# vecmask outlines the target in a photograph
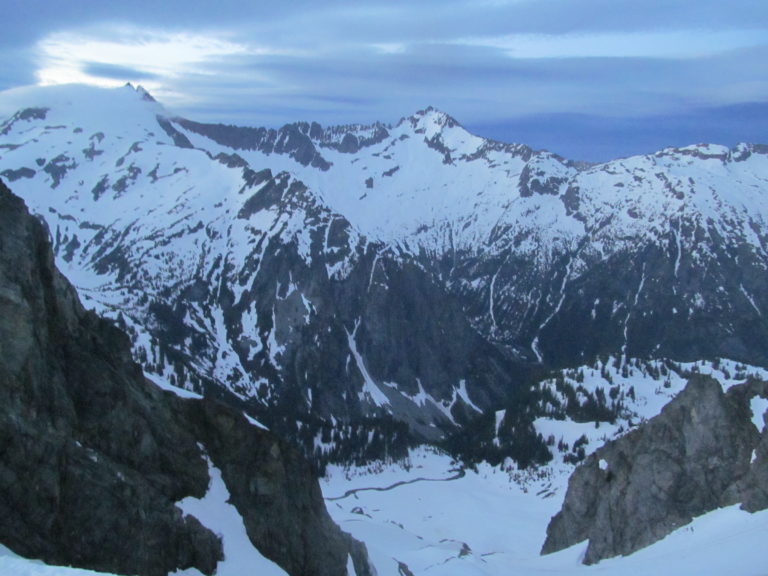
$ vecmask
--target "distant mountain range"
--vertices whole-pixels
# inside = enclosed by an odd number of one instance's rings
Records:
[[[146,92],[129,86],[117,91],[65,86],[30,91],[28,104],[0,126],[0,175],[48,225],[58,264],[90,307],[113,319],[131,335],[134,356],[152,376],[189,389],[224,395],[320,455],[344,444],[344,459],[401,451],[413,437],[435,441],[476,417],[506,407],[525,414],[547,369],[584,365],[599,357],[696,359],[726,357],[760,366],[768,362],[768,147],[754,144],[736,146],[697,145],[595,165],[567,161],[550,153],[474,137],[449,115],[429,108],[391,125],[322,127],[315,123],[290,124],[278,130],[205,124],[173,116]]]

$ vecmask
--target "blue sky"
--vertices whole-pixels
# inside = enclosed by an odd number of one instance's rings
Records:
[[[768,3],[764,0],[699,1],[681,0],[593,0],[355,1],[210,2],[133,0],[128,2],[5,0],[4,29],[0,42],[0,90],[31,84],[82,82],[100,85],[142,84],[170,109],[195,120],[271,126],[298,120],[315,120],[325,124],[380,121],[391,122],[429,105],[439,107],[477,134],[547,148],[572,159],[599,160],[703,141],[732,145],[740,141],[768,142]]]

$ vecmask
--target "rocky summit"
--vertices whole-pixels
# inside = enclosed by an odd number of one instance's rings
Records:
[[[242,413],[214,400],[182,399],[146,380],[140,367],[132,361],[129,338],[112,324],[83,308],[74,289],[55,267],[47,228],[28,213],[23,202],[0,183],[0,454],[0,541],[16,553],[48,562],[117,573],[156,576],[191,567],[213,575],[224,556],[221,538],[193,516],[184,513],[177,503],[186,497],[203,498],[209,487],[212,467],[219,470],[253,546],[291,575],[343,575],[353,563],[356,575],[372,574],[364,546],[339,530],[328,515],[309,465],[295,449],[248,421]]]

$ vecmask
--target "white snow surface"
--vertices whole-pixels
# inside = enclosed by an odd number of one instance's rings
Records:
[[[355,361],[357,367],[364,380],[363,388],[359,395],[361,401],[368,401],[379,407],[384,406],[389,404],[389,400],[381,389],[370,375],[365,365],[364,359],[358,350],[355,338],[360,322],[358,319],[351,334],[347,329],[348,344],[350,352]]]
[[[194,392],[172,385],[165,379],[156,375],[151,375],[153,376],[147,379],[161,389],[168,391],[181,398],[190,399],[202,399],[203,396]]]
[[[0,544],[0,575],[5,576],[93,576],[106,573],[68,567],[55,566],[47,565],[40,561],[27,559],[17,555],[4,546]]]
[[[715,576],[765,574],[761,543],[768,529],[768,511],[749,514],[734,506],[703,515],[652,546],[626,557],[613,558],[590,567],[581,565],[587,542],[549,556],[539,556],[550,518],[560,510],[573,466],[564,462],[563,455],[553,446],[554,461],[536,470],[519,470],[509,461],[499,468],[484,464],[462,473],[448,456],[427,448],[412,451],[407,467],[395,465],[372,465],[364,468],[330,466],[321,484],[329,512],[341,527],[365,543],[380,576],[401,576],[400,562],[415,575],[444,576],[499,576],[509,574],[543,574],[564,576],[598,574],[609,576],[701,574]],[[686,379],[674,370],[714,375],[726,389],[752,376],[768,378],[768,371],[725,359],[714,362],[668,363],[675,369],[654,379],[648,370],[661,368],[663,361],[637,366],[635,359],[623,359],[630,368],[624,369],[621,358],[610,358],[607,363],[570,370],[568,374],[583,373],[582,383],[570,382],[591,392],[616,386],[625,393],[632,387],[635,399],[625,395],[626,409],[615,424],[580,423],[544,418],[535,420],[535,427],[546,439],[550,434],[572,446],[582,435],[587,438],[586,455],[656,414],[685,387]],[[752,413],[761,415],[768,405],[763,399],[752,402]]]
[[[175,129],[187,136],[194,146],[215,155],[236,152],[256,170],[269,166],[274,174],[284,170],[304,182],[319,200],[369,238],[402,247],[420,247],[440,253],[456,249],[473,249],[492,238],[493,231],[507,226],[518,238],[516,252],[534,254],[545,264],[555,248],[573,248],[588,234],[594,245],[613,251],[640,238],[653,238],[666,247],[665,232],[674,231],[676,256],[695,247],[695,237],[680,237],[680,219],[688,216],[705,227],[710,219],[718,233],[726,237],[736,235],[752,241],[757,251],[765,252],[751,225],[768,223],[768,205],[765,194],[768,155],[751,153],[747,144],[730,151],[726,147],[705,144],[617,160],[579,170],[548,152],[533,152],[520,145],[502,146],[474,136],[441,112],[428,108],[389,128],[389,137],[352,155],[315,144],[318,151],[331,165],[327,171],[304,165],[283,154],[231,149],[173,123]],[[109,148],[122,148],[123,155],[134,142],[157,148],[158,158],[173,155],[178,166],[193,170],[193,163],[184,160],[201,155],[199,150],[180,150],[156,123],[155,116],[173,117],[160,104],[143,100],[130,88],[110,90],[69,86],[0,92],[0,113],[12,114],[15,109],[36,105],[51,108],[41,130],[40,123],[20,121],[3,140],[22,147],[1,152],[0,167],[35,166],[35,158],[51,158],[52,151],[65,152],[81,164],[68,180],[83,180],[82,150],[90,145],[89,137],[98,132],[106,133],[105,154],[89,162],[92,166],[106,166],[115,159]],[[203,174],[189,172],[180,179],[198,183],[195,189],[212,189],[217,200],[226,200],[233,190],[215,173],[202,180]],[[550,193],[521,194],[520,179],[526,164],[531,178],[545,177],[559,180]],[[569,188],[578,189],[581,220],[566,210],[564,196]],[[509,248],[510,238],[496,238],[499,250]],[[448,152],[450,159],[428,142],[433,139]],[[216,169],[239,175],[240,170]],[[307,236],[292,226],[300,239]],[[738,154],[746,154],[744,159],[733,161]],[[153,168],[147,165],[142,178]],[[43,136],[38,146],[32,141]],[[573,263],[577,272],[582,262]]]
[[[562,576],[679,576],[683,574],[702,576],[765,576],[764,539],[768,529],[768,511],[750,514],[732,506],[705,514],[651,546],[629,556],[605,560],[594,566],[581,565],[586,542],[549,556],[538,556],[549,517],[557,511],[561,498],[536,493],[537,484],[520,485],[498,468],[480,467],[478,472],[468,472],[464,478],[443,482],[417,482],[382,492],[360,492],[343,500],[327,502],[329,511],[342,528],[365,542],[379,576],[402,576],[398,562],[405,563],[415,576],[501,576],[511,574]],[[358,475],[347,479],[342,471],[335,469],[322,485],[327,496],[337,495],[353,486],[384,486],[419,475],[449,476],[450,461],[437,454],[413,454],[414,468],[409,472],[399,469],[382,470],[380,474]],[[52,566],[21,558],[0,547],[0,574],[11,576],[94,576],[100,572]],[[230,570],[225,561],[217,574],[256,575],[286,574],[261,558],[246,564],[244,557],[237,555],[240,571]],[[198,575],[198,571],[187,571],[180,574]]]
[[[752,413],[752,421],[758,431],[762,432],[765,426],[764,421],[764,415],[768,409],[768,399],[757,397],[753,397],[750,402],[750,406]]]

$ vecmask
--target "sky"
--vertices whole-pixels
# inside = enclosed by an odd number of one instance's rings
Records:
[[[392,122],[431,105],[449,114],[470,131],[482,136],[544,148],[575,160],[597,161],[701,142],[733,145],[742,141],[768,143],[768,0],[364,0],[200,1],[4,0],[4,24],[0,42],[0,91],[28,85],[46,85],[77,82],[105,86],[141,84],[174,113],[199,121],[275,127],[302,119],[326,124]]]

